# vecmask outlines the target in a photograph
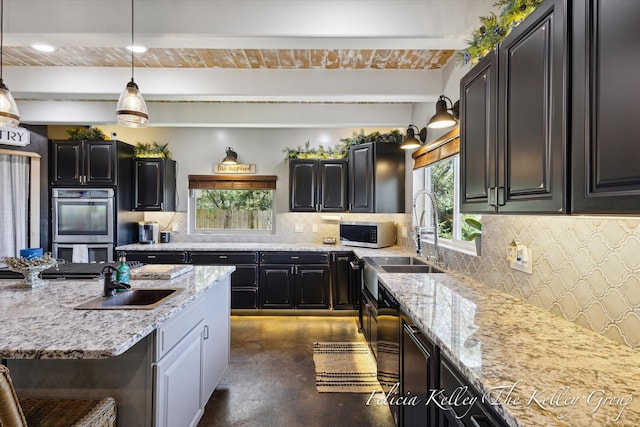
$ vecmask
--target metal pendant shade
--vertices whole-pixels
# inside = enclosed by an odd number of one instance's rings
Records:
[[[20,121],[20,116],[18,108],[14,98],[5,84],[2,78],[3,46],[3,26],[4,4],[4,0],[0,0],[0,5],[0,128],[13,128],[18,126]]]
[[[238,156],[236,152],[231,147],[227,147],[226,150],[226,155],[222,162],[222,164],[234,165],[238,163],[237,160]]]
[[[423,142],[426,141],[427,131],[426,127],[420,130],[414,125],[410,125],[407,130],[403,142],[400,146],[400,148],[406,150],[415,149],[421,147]],[[415,136],[415,131],[418,131],[419,141]]]
[[[131,53],[131,79],[120,96],[116,110],[118,124],[129,127],[142,128],[148,126],[148,112],[146,104],[142,95],[137,85],[134,81],[134,52],[132,48]],[[134,0],[131,0],[131,46],[134,47]]]
[[[459,102],[454,103],[451,108],[447,108],[447,99],[451,104],[451,100],[445,96],[440,96],[436,104],[436,112],[430,119],[427,126],[433,129],[442,129],[456,125],[459,114]],[[448,112],[450,109],[451,113]]]

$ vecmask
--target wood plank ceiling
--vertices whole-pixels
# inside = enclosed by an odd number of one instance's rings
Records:
[[[211,68],[244,69],[375,69],[385,70],[404,69],[410,70],[437,69],[445,65],[454,54],[454,50],[384,50],[364,49],[360,50],[348,49],[202,49],[180,48],[151,48],[146,53],[135,53],[135,66],[154,68]],[[62,47],[52,53],[39,53],[28,47],[19,47],[5,46],[3,54],[4,66],[76,66],[99,67],[127,67],[131,65],[131,53],[124,48]]]

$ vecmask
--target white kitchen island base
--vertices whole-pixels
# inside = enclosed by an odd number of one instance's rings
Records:
[[[197,296],[172,317],[164,321],[125,352],[117,356],[97,359],[68,358],[46,359],[27,359],[9,358],[7,362],[19,397],[96,399],[112,395],[116,400],[118,413],[117,426],[146,426],[165,427],[196,426],[202,416],[205,406],[229,363],[230,317],[230,272],[217,280],[212,286],[197,291]],[[71,328],[69,334],[75,334]]]

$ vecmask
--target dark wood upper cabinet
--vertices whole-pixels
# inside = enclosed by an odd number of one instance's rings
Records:
[[[568,69],[567,41],[564,0],[546,0],[523,22],[507,36],[500,46],[498,62],[498,186],[496,203],[500,211],[507,212],[566,213],[565,173],[567,172],[566,163],[567,90],[566,73]]]
[[[176,161],[162,158],[135,158],[134,163],[134,210],[139,211],[174,211],[176,206],[175,202],[176,180]]]
[[[348,172],[347,161],[334,159],[291,159],[290,164],[289,184],[290,188],[290,212],[339,212],[347,210],[347,192]]]
[[[572,161],[573,173],[571,205],[573,213],[620,214],[637,214],[640,210],[640,143],[637,136],[640,132],[640,121],[637,116],[640,106],[640,89],[635,82],[640,66],[640,33],[637,26],[640,21],[640,2],[624,0],[585,0],[574,2],[572,22],[572,35],[575,46],[572,52],[572,146]]]
[[[405,209],[405,152],[395,144],[379,142],[372,142],[351,146],[349,150],[349,211],[356,213],[403,213]]]
[[[567,213],[567,166],[568,86],[566,75],[569,68],[566,11],[563,0],[546,0],[524,21],[507,36],[497,50],[497,57],[492,53],[475,66],[461,81],[461,150],[462,174],[461,210],[465,212],[548,213]]]
[[[112,186],[117,185],[117,173],[118,145],[115,141],[95,140],[82,141],[78,140],[68,141],[52,141],[51,150],[51,185],[56,186]]]
[[[494,212],[496,207],[489,203],[490,189],[497,187],[497,170],[496,166],[497,154],[497,53],[493,50],[484,58],[461,80],[460,139],[461,190],[460,194],[461,200],[460,210],[466,212],[479,212],[483,213]]]

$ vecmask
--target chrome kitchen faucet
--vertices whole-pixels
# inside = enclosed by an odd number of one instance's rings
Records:
[[[415,224],[413,235],[416,245],[417,255],[423,257],[422,238],[431,233],[434,237],[434,251],[433,255],[427,257],[427,259],[433,261],[436,266],[444,266],[439,250],[438,239],[438,215],[434,193],[421,189],[414,194],[413,201],[413,212]],[[418,219],[417,210],[417,201],[420,196],[427,196],[431,203],[432,219],[432,227],[426,227],[424,224],[424,215],[427,210],[423,208]]]

